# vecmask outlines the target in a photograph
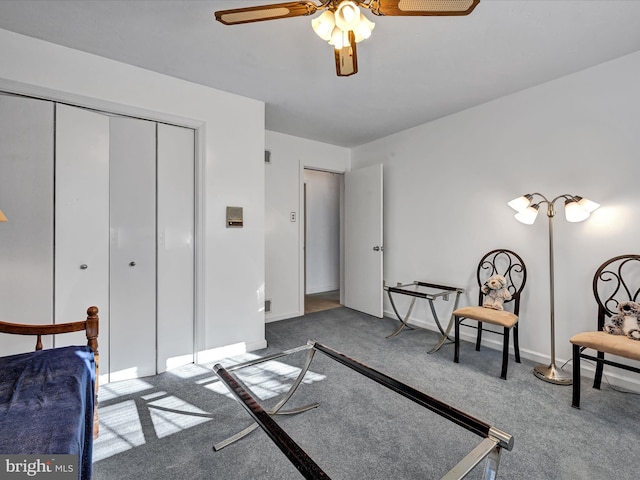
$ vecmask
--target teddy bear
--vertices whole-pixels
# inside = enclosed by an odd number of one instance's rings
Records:
[[[482,293],[485,295],[482,307],[498,310],[504,310],[503,303],[511,299],[512,297],[506,286],[507,283],[505,277],[501,275],[492,275],[481,288]]]
[[[632,301],[627,301],[623,302],[620,302],[617,307],[618,313],[612,316],[608,323],[603,327],[603,331],[615,335],[625,335],[634,340],[640,340],[640,304]]]

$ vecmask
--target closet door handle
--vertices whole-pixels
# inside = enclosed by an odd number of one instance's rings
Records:
[[[80,264],[80,269],[85,270],[89,267],[88,266],[87,264],[82,264],[81,266]]]

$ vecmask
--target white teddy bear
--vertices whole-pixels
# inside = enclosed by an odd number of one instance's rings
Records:
[[[617,307],[618,313],[612,316],[609,322],[603,327],[603,331],[615,335],[625,335],[634,340],[640,340],[640,304],[632,301],[628,301],[624,302],[620,302]]]
[[[485,295],[482,307],[491,308],[497,310],[504,310],[503,303],[511,299],[512,297],[506,286],[507,283],[505,277],[501,275],[493,275],[481,288],[482,293]]]

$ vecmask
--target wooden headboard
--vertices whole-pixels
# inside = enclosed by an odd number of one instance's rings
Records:
[[[96,368],[95,377],[95,386],[96,390],[94,416],[94,438],[98,437],[98,424],[97,401],[99,366],[98,340],[99,326],[98,307],[92,306],[87,309],[87,320],[66,323],[54,324],[43,324],[39,325],[31,324],[18,324],[0,321],[0,333],[4,333],[22,335],[36,335],[36,341],[35,350],[43,350],[43,345],[41,339],[42,335],[61,334],[81,331],[85,331],[87,340],[87,345],[93,350],[94,354]]]
[[[60,334],[86,330],[87,344],[94,352],[96,358],[98,354],[98,340],[99,326],[98,307],[92,306],[87,309],[87,319],[83,321],[72,322],[68,323],[36,325],[34,324],[17,324],[0,321],[0,332],[5,333],[23,335],[37,335],[35,350],[42,350],[43,347],[41,339],[41,335]]]

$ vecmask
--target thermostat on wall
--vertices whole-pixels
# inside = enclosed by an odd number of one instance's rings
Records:
[[[227,228],[243,228],[243,207],[226,206],[226,222]]]

